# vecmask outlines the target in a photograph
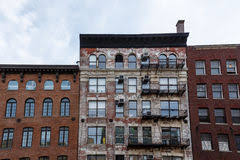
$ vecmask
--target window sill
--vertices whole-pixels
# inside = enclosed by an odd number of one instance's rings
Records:
[[[240,126],[240,123],[232,123],[232,125],[239,126]]]
[[[217,125],[228,125],[228,123],[214,123]]]
[[[224,152],[231,153],[233,151],[220,151],[219,149],[219,152]]]
[[[213,98],[213,100],[224,100],[224,98]]]
[[[208,124],[212,124],[209,122],[201,122],[198,124],[206,124],[204,125]]]
[[[237,151],[237,153],[240,153],[240,151]]]
[[[197,97],[197,99],[209,99],[207,97],[205,98],[201,97]]]
[[[203,150],[201,151],[208,152],[212,152],[216,150]]]

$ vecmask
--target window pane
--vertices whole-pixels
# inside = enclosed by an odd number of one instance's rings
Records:
[[[211,134],[201,134],[201,138],[202,150],[212,150],[212,145]]]
[[[61,89],[64,90],[70,90],[71,88],[70,82],[67,80],[63,80],[61,84]]]
[[[18,82],[14,80],[10,80],[12,81],[9,81],[8,86],[8,90],[18,90]]]
[[[90,55],[89,60],[89,68],[93,68],[92,69],[96,68],[97,63],[97,59],[95,55]]]
[[[196,71],[196,75],[204,75],[205,73],[205,62],[203,61],[196,61],[195,64]]]
[[[229,146],[228,135],[218,135],[218,139],[219,151],[229,151]]]
[[[44,90],[53,90],[54,89],[54,85],[53,81],[49,80],[47,80],[46,82],[45,80],[44,86]]]
[[[27,82],[26,85],[26,90],[36,90],[36,82],[31,80]]]
[[[101,69],[105,69],[106,67],[106,59],[105,55],[100,55],[98,59],[99,59],[98,67]]]
[[[129,117],[136,117],[137,115],[137,102],[135,101],[129,101]]]
[[[221,73],[220,70],[220,61],[211,61],[211,74],[213,75],[217,75]]]
[[[236,67],[236,61],[234,60],[228,60],[226,61],[227,69],[227,73],[232,74],[236,74],[236,70],[237,72]]]

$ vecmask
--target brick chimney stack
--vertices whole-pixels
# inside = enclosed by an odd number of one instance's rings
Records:
[[[184,33],[184,24],[185,20],[178,20],[177,24],[176,25],[177,33]]]

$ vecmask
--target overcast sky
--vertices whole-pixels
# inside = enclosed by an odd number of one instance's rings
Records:
[[[188,40],[188,45],[235,43],[240,43],[240,0],[143,0],[0,0],[0,63],[35,64],[74,64],[79,58],[79,34],[82,33],[146,33],[172,33],[176,32],[175,26],[178,19],[185,19],[185,31],[190,33]]]

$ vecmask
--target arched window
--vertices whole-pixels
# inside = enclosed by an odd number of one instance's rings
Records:
[[[36,90],[36,82],[32,80],[31,80],[27,82],[26,85],[26,90]]]
[[[167,59],[166,55],[162,54],[159,56],[159,66],[162,68],[166,68],[167,64]]]
[[[68,98],[63,98],[61,101],[60,115],[63,116],[69,116],[70,112],[70,102]]]
[[[133,69],[137,68],[136,67],[136,59],[135,54],[134,56],[133,54],[129,56],[128,59],[128,68]]]
[[[53,90],[54,88],[54,82],[51,80],[46,80],[44,84],[44,90]]]
[[[9,99],[7,102],[6,108],[6,112],[5,117],[8,118],[15,117],[16,115],[16,109],[17,103],[15,99]]]
[[[68,156],[64,155],[60,155],[62,156],[58,156],[57,159],[58,160],[68,160]]]
[[[51,116],[52,114],[52,109],[53,103],[51,98],[47,98],[45,99],[44,100],[43,107],[43,111],[42,115],[45,116]]]
[[[70,90],[71,89],[71,85],[69,81],[67,80],[63,80],[61,84],[61,90]]]
[[[176,68],[176,66],[177,60],[175,55],[173,54],[172,53],[169,57],[169,67],[172,68]]]
[[[122,69],[123,67],[123,56],[121,55],[116,55],[115,60],[115,68],[118,69]]]
[[[8,86],[8,90],[18,90],[18,82],[15,80],[11,80],[10,82],[9,80]]]
[[[104,56],[103,54],[99,56],[98,59],[98,67],[101,69],[105,69],[106,67],[106,59],[105,54]]]
[[[90,55],[89,60],[89,68],[91,68],[95,69],[97,65],[97,60],[96,55]]]
[[[26,100],[25,105],[25,111],[24,116],[27,117],[34,117],[34,112],[35,104],[34,99],[30,98]]]

